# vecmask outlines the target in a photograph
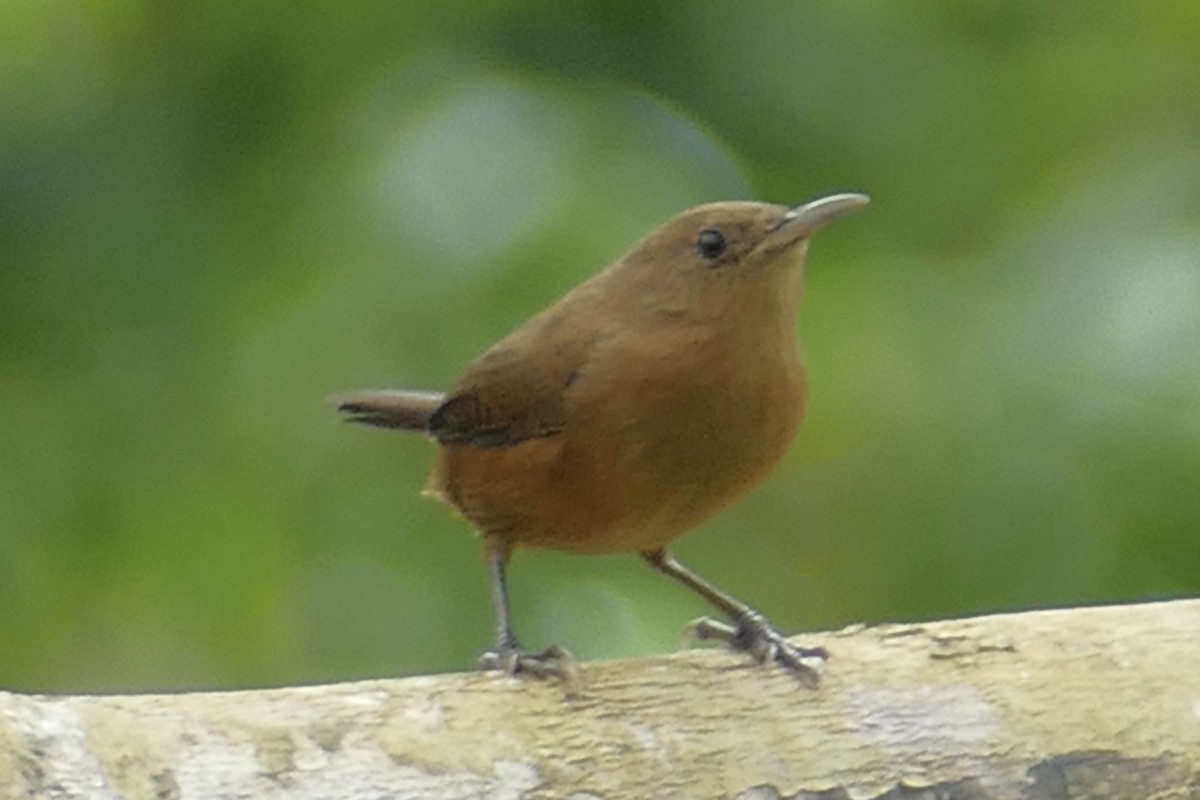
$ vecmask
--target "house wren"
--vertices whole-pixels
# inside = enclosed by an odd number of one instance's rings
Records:
[[[719,638],[763,661],[772,660],[813,684],[817,674],[805,660],[825,653],[792,645],[757,612],[685,568],[665,549],[669,543],[730,504],[764,478],[786,452],[800,424],[806,401],[806,382],[794,330],[805,256],[810,237],[827,223],[866,205],[866,195],[840,193],[793,208],[750,202],[718,202],[689,209],[662,225],[605,269],[572,290],[483,353],[446,393],[393,390],[364,391],[335,398],[347,421],[426,433],[439,447],[426,492],[457,509],[483,536],[497,620],[495,650],[485,654],[480,666],[537,674],[560,672],[562,650],[533,654],[521,649],[510,625],[505,566],[515,546],[536,547],[584,553],[638,553],[651,565],[699,594],[728,617],[729,624],[701,619],[693,628],[701,638]]]

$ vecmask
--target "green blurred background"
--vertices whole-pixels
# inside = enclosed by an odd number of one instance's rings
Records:
[[[749,197],[791,204],[828,191],[868,190],[873,206],[821,233],[812,249],[801,329],[813,383],[808,422],[781,469],[751,496],[677,545],[680,558],[762,609],[786,630],[1185,595],[1200,587],[1200,3],[1114,3],[564,2],[298,4],[260,0],[6,0],[0,6],[0,687],[34,691],[143,690],[274,685],[469,668],[493,625],[478,543],[465,524],[418,494],[433,451],[425,440],[342,426],[321,398],[338,390],[385,385],[442,388],[482,349],[675,212],[702,201]],[[631,558],[520,553],[512,568],[517,629],[534,648],[558,641],[586,658],[671,651],[700,602]]]

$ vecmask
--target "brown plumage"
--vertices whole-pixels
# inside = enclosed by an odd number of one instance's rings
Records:
[[[789,447],[803,416],[807,387],[794,332],[807,240],[822,225],[867,203],[863,195],[837,195],[793,209],[761,203],[716,202],[685,211],[650,234],[625,255],[495,344],[470,366],[446,394],[402,391],[366,392],[340,397],[338,406],[347,419],[377,426],[426,431],[440,446],[426,491],[458,509],[479,531],[487,544],[498,616],[497,648],[483,663],[512,671],[555,672],[554,653],[535,656],[520,652],[509,626],[503,569],[513,546],[531,546],[585,553],[638,552],[657,568],[695,589],[732,618],[733,626],[704,622],[696,630],[780,663],[811,679],[815,673],[801,659],[816,653],[792,647],[754,611],[688,572],[664,550],[668,543],[725,507],[767,475]]]

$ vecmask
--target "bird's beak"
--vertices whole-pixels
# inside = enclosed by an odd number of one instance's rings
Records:
[[[860,209],[869,203],[868,195],[856,193],[846,193],[833,195],[817,199],[796,207],[789,211],[780,224],[779,228],[787,230],[789,235],[797,239],[807,238],[830,222]]]

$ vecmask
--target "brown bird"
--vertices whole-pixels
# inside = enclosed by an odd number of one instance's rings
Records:
[[[764,478],[786,452],[800,424],[806,401],[806,382],[794,330],[807,244],[814,231],[869,202],[863,194],[838,194],[792,208],[755,202],[721,202],[692,207],[659,227],[611,265],[572,290],[483,353],[445,394],[402,390],[367,391],[334,398],[348,421],[426,433],[440,446],[426,492],[459,510],[483,536],[497,620],[495,651],[483,654],[480,667],[538,674],[561,673],[564,652],[556,647],[535,655],[520,649],[509,619],[505,566],[515,546],[528,546],[584,553],[638,552],[651,566],[686,585],[728,616],[731,625],[702,619],[692,629],[701,638],[719,638],[763,661],[774,660],[812,684],[817,675],[804,659],[824,656],[823,650],[794,647],[757,612],[687,569],[666,550],[667,544],[730,504]]]

